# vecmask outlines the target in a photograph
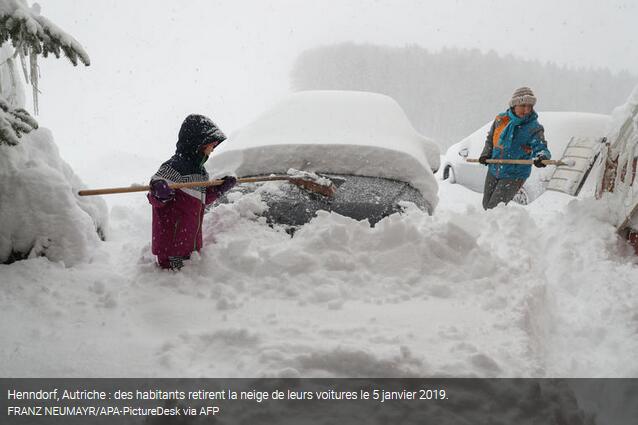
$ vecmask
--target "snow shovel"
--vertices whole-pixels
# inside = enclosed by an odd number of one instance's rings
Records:
[[[510,159],[488,159],[485,161],[489,164],[506,164],[529,165],[533,165],[534,161],[532,160]],[[567,166],[573,166],[573,161],[569,160],[565,161],[559,160],[543,160],[542,163],[546,165]],[[475,163],[479,163],[479,159],[468,158],[465,162]]]
[[[292,184],[296,185],[312,192],[320,194],[328,197],[333,196],[336,191],[336,187],[331,180],[325,177],[318,176],[317,174],[290,169],[288,175],[279,175],[259,177],[241,178],[237,179],[237,183],[248,183],[274,181],[287,181]],[[145,192],[150,190],[150,186],[140,186],[135,186],[112,188],[85,190],[79,190],[78,195],[83,196],[87,196],[137,192]],[[175,189],[197,187],[217,186],[223,183],[221,179],[207,181],[180,183],[174,183],[169,185],[170,188]]]
[[[560,192],[568,194],[572,196],[578,196],[600,155],[603,146],[605,146],[606,138],[586,137],[572,137],[565,149],[562,157],[564,161],[566,157],[574,163],[568,167],[557,167],[547,185],[546,189]]]

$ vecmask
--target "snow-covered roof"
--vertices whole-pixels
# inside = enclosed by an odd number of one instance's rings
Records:
[[[598,176],[597,186],[602,186],[605,175],[614,176],[613,191],[604,194],[603,198],[607,205],[612,222],[621,229],[627,226],[638,230],[638,184],[635,176],[636,166],[636,158],[638,154],[638,86],[636,86],[625,103],[615,108],[612,114],[612,122],[608,136],[608,140],[612,147],[611,157],[616,163],[614,173],[602,166]]]
[[[431,169],[438,169],[440,159],[438,147],[430,140],[418,133],[412,126],[398,103],[388,96],[374,93],[349,91],[309,91],[293,94],[248,125],[232,134],[219,148],[208,163],[208,167],[216,174],[233,172],[240,176],[276,173],[284,173],[290,168],[313,172],[347,174],[382,177],[406,181],[419,190],[429,199],[436,199],[437,185]]]

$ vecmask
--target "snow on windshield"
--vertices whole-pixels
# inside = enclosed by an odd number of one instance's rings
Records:
[[[435,204],[438,186],[430,168],[438,169],[440,159],[438,147],[431,141],[417,133],[398,104],[390,97],[373,93],[337,91],[311,91],[294,94],[264,114],[251,124],[232,134],[208,163],[209,170],[216,175],[235,173],[240,176],[280,173],[286,173],[289,167],[304,171],[384,177],[408,182]]]

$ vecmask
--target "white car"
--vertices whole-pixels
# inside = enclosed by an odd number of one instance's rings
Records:
[[[269,211],[266,215],[270,221],[298,226],[311,219],[317,210],[328,210],[357,219],[367,219],[373,224],[385,216],[401,209],[399,205],[400,201],[410,201],[432,214],[437,202],[438,185],[433,173],[440,167],[440,151],[435,143],[416,132],[397,102],[388,96],[374,93],[350,91],[308,91],[293,94],[263,114],[250,124],[232,134],[213,155],[207,166],[214,175],[232,174],[242,177],[284,174],[290,169],[319,173],[339,179],[341,183],[334,197],[325,200],[310,196],[289,185],[282,184],[279,192],[268,196]],[[242,186],[235,190],[249,191],[248,187]]]
[[[553,159],[560,159],[567,145],[572,137],[602,138],[606,136],[611,120],[609,115],[589,113],[571,112],[538,112],[538,122],[544,126],[546,139]],[[476,163],[466,162],[466,158],[478,158],[483,150],[486,138],[492,123],[492,120],[464,139],[450,147],[445,154],[442,166],[442,179],[448,179],[452,183],[457,183],[482,194],[487,170],[486,166]],[[543,168],[532,167],[532,173],[514,199],[514,201],[525,204],[534,200],[544,191],[554,171],[554,165]]]

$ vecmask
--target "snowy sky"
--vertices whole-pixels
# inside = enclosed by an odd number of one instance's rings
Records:
[[[42,59],[40,124],[52,129],[64,158],[82,174],[82,167],[112,150],[163,159],[172,153],[179,125],[186,113],[197,112],[209,115],[228,133],[246,123],[289,91],[288,78],[294,58],[304,49],[326,44],[349,41],[394,45],[416,44],[432,49],[447,47],[476,48],[574,66],[608,67],[613,71],[628,70],[638,74],[638,32],[634,28],[638,15],[638,1],[546,1],[522,2],[495,0],[475,1],[377,0],[325,0],[321,2],[296,0],[219,0],[215,1],[121,0],[41,0],[42,13],[75,37],[88,51],[93,65],[74,69],[66,60]]]

